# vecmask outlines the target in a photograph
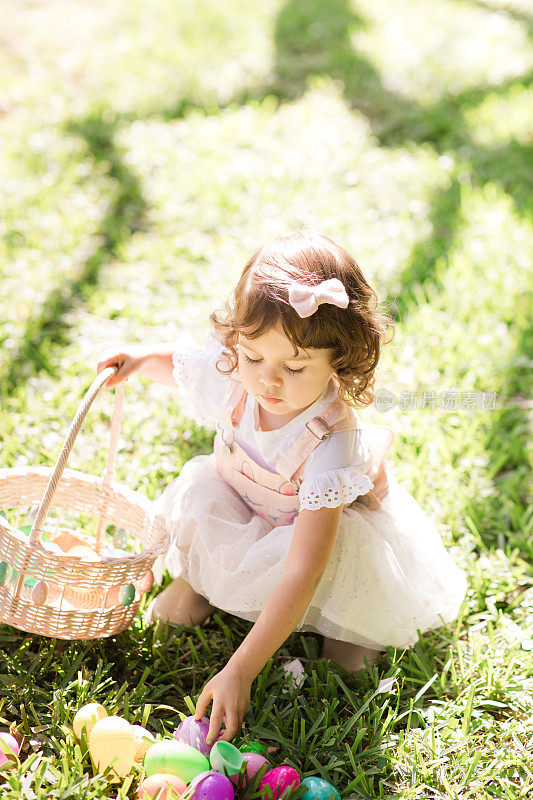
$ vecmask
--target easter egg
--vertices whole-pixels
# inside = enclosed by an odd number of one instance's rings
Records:
[[[85,726],[86,729],[86,736],[88,737],[95,723],[99,720],[107,717],[108,714],[105,708],[101,705],[97,703],[89,703],[79,709],[73,719],[73,729],[75,734],[78,739],[81,739],[82,731]]]
[[[157,800],[177,800],[186,789],[186,783],[179,777],[168,773],[166,774],[155,774],[144,779],[141,783],[138,788],[137,796],[138,800],[146,800],[154,798],[157,796]]]
[[[266,764],[270,768],[270,764],[264,756],[258,753],[252,752],[243,752],[243,758],[246,765],[243,782],[243,788],[251,780],[259,770],[262,767]],[[236,785],[238,785],[239,773],[230,776],[231,781]]]
[[[110,765],[112,773],[124,778],[132,768],[136,749],[135,734],[132,725],[122,718],[115,716],[99,719],[93,726],[89,736],[89,748],[91,756],[98,770],[103,773]]]
[[[262,797],[266,800],[270,800],[270,796],[275,800],[291,785],[295,788],[300,784],[300,778],[298,772],[293,768],[287,765],[283,765],[273,769],[266,773],[260,783],[259,787]]]
[[[253,740],[248,742],[243,743],[238,749],[242,752],[255,752],[260,754],[267,758],[268,752],[266,746],[259,742]]]
[[[75,556],[79,558],[90,561],[98,561],[99,557],[95,550],[86,545],[76,545],[68,550],[68,556]]]
[[[174,740],[167,739],[155,743],[146,753],[143,764],[147,776],[159,773],[171,773],[178,776],[188,783],[199,773],[205,771],[209,768],[209,763],[206,757],[197,750],[186,743]]]
[[[0,585],[3,585],[8,582],[8,577],[10,573],[10,568],[6,562],[0,561]]]
[[[133,601],[135,597],[135,589],[134,585],[130,583],[122,585],[119,590],[118,596],[120,603],[124,606],[129,606]]]
[[[329,783],[320,777],[314,776],[304,778],[301,782],[301,785],[307,787],[307,791],[302,796],[301,800],[340,800],[340,795],[336,789]]]
[[[151,733],[141,726],[137,725],[132,725],[135,735],[136,748],[134,756],[134,759],[137,763],[142,761],[147,750],[156,742],[155,738]]]
[[[191,797],[191,800],[234,800],[234,787],[230,780],[219,772],[214,770],[210,770],[199,774],[189,783],[189,788],[194,788],[194,792]]]
[[[119,602],[119,594],[120,586],[111,586],[106,592],[104,602],[104,607],[107,609],[117,606]]]
[[[43,605],[46,601],[48,594],[48,584],[44,581],[38,581],[32,588],[31,596],[32,600],[35,605]]]
[[[198,750],[205,756],[209,756],[213,745],[207,744],[206,740],[209,729],[210,722],[208,718],[204,717],[197,721],[194,716],[188,716],[177,727],[173,737],[178,740],[186,743]],[[219,738],[223,734],[219,734]]]
[[[18,757],[20,746],[14,736],[7,732],[0,732],[0,768],[9,762],[14,763],[16,757]]]
[[[154,576],[152,570],[148,570],[145,574],[141,580],[139,584],[139,592],[141,595],[145,593],[151,589],[153,585],[154,581]]]
[[[115,547],[120,549],[126,547],[129,537],[128,533],[125,529],[117,528],[113,536],[113,543]]]
[[[244,762],[243,754],[230,742],[222,741],[218,741],[213,744],[209,758],[211,766],[213,769],[224,774],[233,775],[239,772],[241,766]]]

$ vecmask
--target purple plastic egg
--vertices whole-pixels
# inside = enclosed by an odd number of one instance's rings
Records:
[[[300,783],[300,777],[297,771],[293,768],[287,765],[283,765],[273,769],[266,773],[260,783],[259,789],[262,795],[265,800],[270,800],[270,796],[275,800],[286,790],[288,786],[292,785],[293,789],[297,788]]]
[[[197,721],[194,716],[187,717],[179,724],[174,733],[174,738],[188,744],[201,752],[204,756],[209,756],[213,745],[207,744],[206,739],[208,734],[210,722],[208,718],[204,717]],[[216,742],[222,735],[220,732]]]
[[[246,769],[243,782],[243,787],[246,787],[249,781],[250,781],[264,764],[271,765],[265,757],[258,753],[249,751],[242,753]],[[239,778],[239,773],[229,777],[230,779],[237,787]]]
[[[190,783],[188,788],[192,787],[196,789],[189,800],[234,800],[234,788],[232,782],[225,776],[221,773],[214,770],[211,770],[200,773],[194,777]]]

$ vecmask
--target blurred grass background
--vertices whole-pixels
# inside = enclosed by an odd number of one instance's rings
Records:
[[[271,237],[307,224],[318,228],[352,252],[397,319],[397,333],[379,365],[377,384],[397,399],[387,410],[372,405],[361,414],[398,431],[390,462],[403,483],[436,519],[448,547],[469,576],[469,591],[457,624],[424,634],[413,650],[388,652],[372,675],[352,675],[317,658],[322,637],[294,633],[257,678],[242,733],[266,740],[273,749],[273,764],[290,763],[303,774],[322,775],[346,797],[525,798],[532,794],[531,745],[533,616],[530,430],[531,418],[532,87],[531,8],[524,1],[439,0],[401,4],[380,0],[267,0],[261,4],[158,0],[2,2],[0,38],[0,438],[2,467],[54,463],[73,415],[95,372],[99,353],[112,342],[169,341],[185,346],[204,341],[209,311],[219,307],[252,251]],[[221,668],[252,625],[222,611],[204,626],[165,636],[140,622],[113,640],[57,647],[54,642],[0,628],[0,723],[24,736],[23,762],[2,787],[3,797],[114,797],[102,779],[91,779],[86,751],[77,751],[66,727],[83,699],[97,700],[138,722],[148,702],[153,708],[149,727],[158,733],[175,728],[187,694],[195,698],[210,675]],[[210,451],[213,436],[185,416],[171,389],[138,378],[128,383],[116,477],[154,499],[193,454]],[[104,471],[112,396],[103,391],[89,413],[68,465],[98,475]],[[281,693],[282,664],[299,656],[308,672],[303,692]],[[441,407],[442,391],[464,392],[458,408]],[[380,678],[396,676],[391,693],[376,692]],[[494,407],[482,407],[483,394],[496,395]],[[417,408],[399,399],[417,392]],[[116,795],[133,797],[133,785]]]

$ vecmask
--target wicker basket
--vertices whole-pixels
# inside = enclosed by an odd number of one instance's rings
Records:
[[[17,508],[40,503],[31,531],[27,535],[0,516],[0,621],[25,631],[62,639],[88,639],[109,637],[128,627],[136,613],[143,593],[151,587],[153,579],[151,571],[155,558],[168,548],[168,538],[163,517],[154,513],[154,504],[143,495],[113,481],[124,394],[124,382],[117,385],[106,469],[102,478],[64,467],[89,407],[108,378],[117,371],[117,367],[108,367],[99,373],[87,392],[72,422],[55,467],[36,467],[0,469],[0,509]],[[60,509],[98,517],[98,526],[94,537],[63,528],[47,543],[43,538],[43,527],[53,502]],[[140,553],[105,555],[102,538],[108,522],[139,539],[143,549]],[[73,545],[93,549],[91,560],[85,556],[68,554]]]

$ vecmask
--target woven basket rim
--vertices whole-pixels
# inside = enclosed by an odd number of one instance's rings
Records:
[[[152,500],[138,490],[132,489],[122,482],[111,480],[107,487],[102,484],[102,477],[73,468],[66,467],[63,471],[58,486],[63,477],[78,480],[82,483],[89,483],[98,486],[103,494],[109,491],[142,507],[145,513],[149,514],[156,501]],[[39,476],[47,476],[53,473],[55,467],[47,465],[4,468],[0,468],[0,483],[9,478]]]
[[[117,498],[122,499],[139,508],[140,512],[146,515],[147,525],[151,528],[157,527],[164,528],[162,515],[157,513],[155,501],[117,481],[113,481],[106,487],[102,486],[102,478],[98,476],[72,468],[65,468],[63,472],[58,485],[65,479],[77,481],[85,485],[89,484],[101,490],[102,496],[110,493]],[[165,536],[160,536],[153,546],[148,548],[144,547],[139,553],[128,553],[122,556],[101,556],[98,563],[109,565],[115,565],[121,563],[134,564],[143,557],[157,555],[161,552],[161,541]],[[11,478],[30,478],[34,476],[48,477],[53,471],[54,467],[42,465],[28,467],[0,468],[0,486],[4,480]],[[42,538],[35,544],[42,555],[53,560],[66,566],[83,562],[83,556],[73,556],[57,554],[43,546]],[[0,529],[11,536],[16,535],[17,542],[28,552],[35,552],[28,543],[28,539],[26,535],[0,515]],[[68,504],[62,502],[61,506],[68,508]],[[12,508],[17,508],[17,504],[8,506]],[[95,537],[87,536],[93,540]],[[125,530],[129,529],[124,525]]]

